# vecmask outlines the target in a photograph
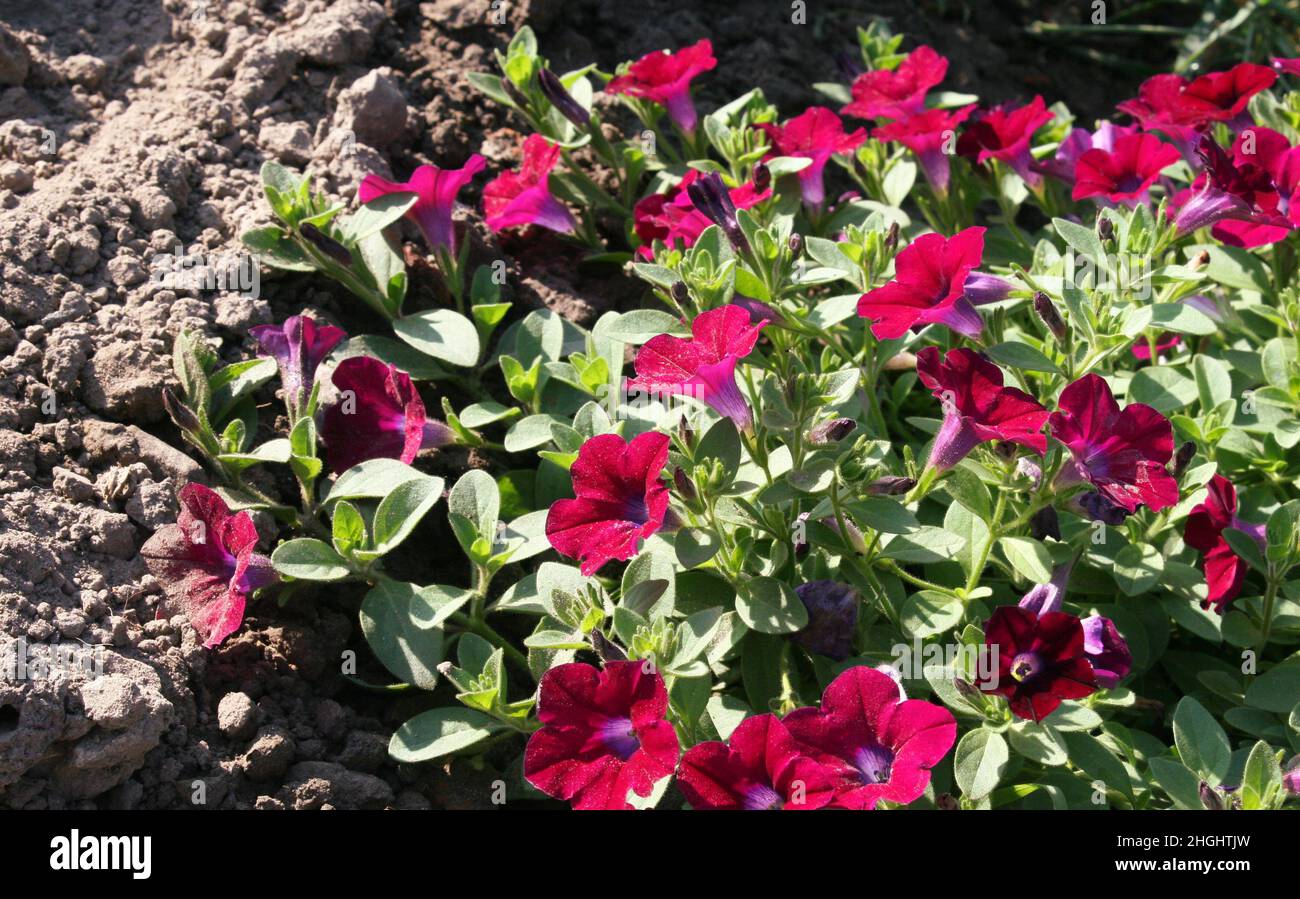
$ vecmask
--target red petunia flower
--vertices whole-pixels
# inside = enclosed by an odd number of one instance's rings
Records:
[[[1268,67],[1251,63],[1242,63],[1225,72],[1207,73],[1189,81],[1175,74],[1159,74],[1148,79],[1140,86],[1138,97],[1118,104],[1117,109],[1134,117],[1144,129],[1161,131],[1177,141],[1185,140],[1189,129],[1195,130],[1216,122],[1229,122],[1241,116],[1254,94],[1273,86],[1278,74]]]
[[[1213,606],[1220,615],[1241,590],[1248,567],[1247,563],[1237,555],[1222,535],[1224,530],[1230,528],[1246,532],[1263,548],[1265,543],[1264,525],[1250,524],[1237,517],[1237,499],[1235,487],[1226,477],[1216,474],[1209,484],[1206,500],[1193,508],[1188,516],[1184,530],[1184,541],[1202,554],[1204,571],[1208,588],[1207,599],[1201,604],[1207,609]]]
[[[1031,161],[1031,168],[1036,172],[1053,177],[1067,184],[1073,185],[1075,180],[1075,170],[1079,159],[1090,150],[1098,149],[1113,153],[1117,139],[1122,137],[1140,134],[1140,129],[1135,126],[1117,126],[1109,122],[1101,122],[1094,133],[1082,128],[1073,128],[1060,143],[1052,158]]]
[[[703,176],[698,170],[690,169],[677,184],[663,194],[652,194],[637,202],[633,212],[634,230],[643,243],[636,253],[648,262],[654,258],[653,241],[660,240],[669,248],[684,249],[693,246],[703,232],[713,223],[708,216],[696,208],[688,192],[689,186]],[[760,192],[749,182],[727,192],[737,209],[748,209],[769,198],[771,194],[770,188]]]
[[[325,409],[322,436],[327,449],[327,459],[333,471],[340,473],[363,461],[376,458],[395,458],[409,464],[421,449],[446,445],[455,438],[448,425],[427,417],[425,406],[409,375],[373,357],[360,356],[345,359],[333,370],[332,381],[339,394],[339,400]]]
[[[1157,357],[1163,355],[1181,344],[1181,337],[1171,332],[1164,332],[1156,339],[1155,352]],[[1143,341],[1138,341],[1132,345],[1130,349],[1133,356],[1142,361],[1150,361],[1152,357],[1151,347]]]
[[[893,339],[903,336],[909,328],[919,332],[925,325],[940,323],[965,336],[977,337],[982,329],[982,321],[966,291],[967,280],[981,261],[984,244],[984,227],[970,227],[948,239],[934,232],[920,236],[898,254],[895,260],[895,277],[890,282],[863,295],[858,302],[857,315],[872,320],[871,332],[878,339]]]
[[[693,133],[697,123],[697,115],[690,93],[691,82],[695,77],[716,67],[710,39],[702,39],[695,44],[672,53],[663,50],[649,53],[630,65],[625,73],[612,79],[605,88],[606,92],[631,96],[652,101],[665,107],[672,121],[685,133]]]
[[[343,330],[333,326],[317,323],[307,316],[295,315],[289,317],[280,325],[261,325],[250,328],[248,333],[259,343],[262,355],[275,359],[288,407],[295,418],[307,401],[313,387],[317,368],[334,347],[348,336]]]
[[[555,798],[567,800],[578,810],[623,810],[633,808],[628,801],[629,791],[646,798],[658,781],[673,774],[680,752],[676,732],[665,716],[669,700],[662,677],[641,660],[608,661],[602,671],[582,662],[558,665],[541,676],[536,713],[544,726],[530,737],[524,754],[524,776],[534,787]]]
[[[1096,682],[1100,688],[1111,689],[1130,673],[1132,666],[1132,655],[1127,643],[1111,620],[1099,615],[1093,615],[1080,621],[1084,634],[1084,653],[1093,667]],[[1061,612],[1066,588],[1073,565],[1073,561],[1057,568],[1048,583],[1035,585],[1022,598],[1018,604],[1019,608],[1041,615]]]
[[[1213,224],[1220,239],[1256,246],[1278,241],[1288,235],[1294,225],[1283,212],[1285,202],[1271,173],[1259,164],[1257,158],[1242,154],[1233,159],[1208,135],[1201,140],[1198,150],[1206,168],[1189,189],[1171,198],[1169,214],[1173,215],[1178,234],[1183,235]],[[1229,226],[1229,220],[1242,223],[1244,228]],[[1288,197],[1292,187],[1286,187]]]
[[[1111,151],[1094,147],[1081,155],[1076,165],[1072,199],[1078,200],[1094,197],[1103,197],[1111,203],[1132,207],[1147,201],[1149,189],[1164,168],[1179,160],[1180,156],[1176,148],[1151,134],[1137,134],[1118,138]]]
[[[866,139],[866,131],[862,127],[851,133],[845,133],[842,121],[832,110],[822,107],[812,107],[782,125],[763,123],[757,126],[767,134],[773,150],[773,155],[811,159],[811,164],[797,173],[803,202],[810,207],[820,207],[825,200],[823,171],[831,156],[851,152]]]
[[[678,786],[692,808],[699,810],[812,810],[824,807],[836,796],[837,772],[807,755],[779,718],[771,713],[747,717],[732,733],[728,744],[712,741],[697,744],[683,755],[678,772]]]
[[[892,70],[880,69],[861,73],[851,85],[852,102],[841,109],[843,114],[865,119],[902,119],[924,110],[927,92],[943,81],[948,69],[948,60],[926,45],[921,45],[912,51]]]
[[[1041,431],[1050,414],[1034,398],[1019,389],[1003,386],[1003,373],[997,366],[969,348],[951,349],[941,361],[938,347],[928,346],[917,354],[917,373],[922,382],[944,406],[944,421],[933,443],[928,465],[942,471],[951,468],[979,444],[992,441],[1006,441],[1022,445],[1041,455],[1046,451],[1046,437]]]
[[[1293,229],[1300,226],[1300,203],[1295,202],[1300,184],[1300,147],[1293,147],[1285,136],[1269,128],[1253,127],[1242,131],[1233,144],[1233,164],[1238,170],[1250,165],[1268,172],[1277,196],[1276,211],[1277,217],[1285,217],[1285,221],[1279,221],[1271,216],[1263,221],[1243,221],[1229,218],[1217,223],[1212,230],[1213,236],[1227,244],[1247,248],[1269,245],[1285,239]]]
[[[571,469],[575,499],[563,499],[551,504],[545,529],[550,545],[563,555],[581,560],[581,573],[589,577],[610,560],[627,560],[637,552],[639,542],[661,529],[668,508],[669,494],[660,477],[667,460],[669,437],[659,432],[646,432],[627,442],[615,434],[597,435],[584,442]]]
[[[1087,481],[1108,499],[1131,514],[1142,504],[1156,512],[1178,502],[1178,484],[1165,468],[1173,453],[1173,436],[1171,422],[1152,407],[1138,403],[1130,403],[1121,411],[1106,381],[1094,372],[1064,387],[1058,402],[1058,411],[1051,414],[1049,421],[1052,436],[1068,448],[1073,456],[1056,480],[1060,488]]]
[[[1084,698],[1098,690],[1095,672],[1085,650],[1085,633],[1079,618],[1063,612],[1050,612],[1039,615],[1030,610],[1016,606],[997,607],[985,625],[985,645],[997,655],[997,681],[995,686],[982,687],[984,692],[1006,697],[1014,714],[1022,718],[1039,721],[1051,714],[1064,700]]]
[[[549,184],[549,174],[559,160],[560,148],[539,134],[532,134],[523,142],[521,167],[517,172],[503,172],[484,187],[483,202],[487,224],[495,232],[528,225],[535,225],[561,233],[573,233],[576,229],[576,222],[567,207],[552,195]]]
[[[190,483],[181,489],[178,496],[180,509],[176,522],[158,529],[141,548],[140,554],[150,572],[162,585],[171,609],[185,614],[207,649],[216,647],[242,624],[248,594],[279,579],[268,558],[254,552],[259,535],[247,510],[234,515],[220,495],[205,486]]]
[[[391,182],[372,173],[365,176],[358,189],[358,199],[364,204],[384,195],[396,193],[415,193],[419,198],[405,215],[419,226],[427,243],[434,250],[445,249],[454,256],[458,247],[453,218],[457,193],[486,167],[486,159],[478,154],[473,154],[462,169],[444,169],[428,164],[417,167],[407,182]]]
[[[873,137],[879,141],[900,143],[913,152],[932,188],[939,194],[946,194],[950,183],[949,155],[955,149],[957,129],[977,107],[974,103],[957,109],[932,109],[903,118],[874,129]]]
[[[840,773],[832,807],[862,810],[874,808],[880,800],[906,805],[922,796],[930,780],[930,769],[941,761],[953,745],[957,729],[955,719],[947,709],[922,700],[905,700],[895,680],[879,670],[858,665],[840,674],[824,690],[820,708],[798,708],[784,719],[791,734],[819,761]]]
[[[956,149],[958,154],[982,164],[991,159],[997,159],[1013,168],[1029,186],[1037,186],[1041,181],[1041,176],[1032,170],[1032,157],[1030,151],[1030,142],[1036,130],[1054,117],[1047,109],[1041,96],[1036,96],[1029,104],[1018,108],[1005,105],[993,108],[967,127],[957,142]]]
[[[748,403],[735,382],[735,369],[739,360],[752,352],[766,319],[753,323],[749,309],[732,304],[702,313],[692,322],[692,338],[686,339],[666,334],[655,336],[640,348],[634,362],[637,378],[627,380],[627,390],[639,390],[651,394],[692,396],[722,415],[731,418],[740,431],[752,428],[752,415]]]

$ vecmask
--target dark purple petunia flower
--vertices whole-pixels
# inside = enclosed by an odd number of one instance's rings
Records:
[[[342,329],[328,325],[318,325],[313,319],[300,315],[290,316],[281,326],[263,325],[250,328],[248,333],[259,343],[261,354],[276,359],[287,406],[292,417],[297,418],[310,395],[318,366],[336,345],[348,336]]]
[[[347,358],[337,366],[331,377],[340,399],[325,410],[323,432],[330,467],[338,474],[363,461],[376,458],[394,458],[409,464],[421,449],[446,445],[454,439],[454,433],[443,423],[427,417],[424,404],[409,375],[375,358],[362,356]]]
[[[791,637],[792,641],[812,653],[821,655],[839,662],[852,654],[854,638],[856,634],[860,596],[852,587],[829,580],[817,580],[796,586],[795,592],[808,611],[809,624]]]
[[[1081,620],[1084,636],[1084,651],[1092,665],[1097,685],[1104,689],[1113,689],[1132,669],[1132,655],[1127,643],[1111,620],[1099,615],[1093,615]]]

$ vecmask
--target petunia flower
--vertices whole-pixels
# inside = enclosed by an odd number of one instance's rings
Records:
[[[1058,402],[1058,411],[1051,414],[1049,421],[1051,435],[1069,449],[1073,460],[1066,463],[1056,481],[1058,489],[1086,481],[1109,500],[1132,515],[1141,504],[1156,512],[1178,502],[1178,484],[1165,468],[1173,454],[1172,426],[1167,418],[1151,407],[1141,403],[1130,403],[1121,411],[1106,381],[1093,372],[1064,387]]]
[[[1164,332],[1156,339],[1155,348],[1155,354],[1158,358],[1181,344],[1181,337],[1171,332]],[[1138,341],[1133,344],[1130,349],[1133,356],[1142,361],[1150,361],[1152,357],[1151,348],[1145,341]]]
[[[452,255],[456,254],[458,242],[453,220],[453,215],[458,192],[486,167],[486,159],[478,154],[473,154],[461,169],[444,169],[428,164],[417,167],[407,182],[391,182],[373,173],[365,175],[358,189],[358,200],[364,204],[388,194],[399,193],[415,193],[419,199],[406,211],[406,216],[417,224],[430,248],[436,251],[444,249]]]
[[[139,550],[149,572],[163,585],[170,611],[184,612],[206,648],[214,648],[242,625],[248,594],[279,580],[268,558],[254,552],[259,535],[247,510],[233,515],[221,496],[205,486],[191,483],[182,488],[178,495],[180,510],[176,522],[157,530]]]
[[[976,108],[976,103],[954,109],[933,109],[908,116],[874,129],[873,137],[879,141],[901,143],[915,155],[927,180],[937,194],[947,194],[950,182],[949,155],[955,151],[957,130]]]
[[[798,585],[794,591],[808,611],[808,624],[801,630],[791,636],[792,641],[810,652],[841,662],[852,654],[861,597],[852,587],[830,580],[817,580]]]
[[[638,202],[633,211],[634,230],[642,242],[637,252],[640,257],[648,261],[654,258],[653,242],[658,239],[671,249],[684,249],[693,246],[700,236],[712,223],[709,217],[696,207],[689,192],[690,186],[703,176],[696,170],[690,169],[679,182],[665,193],[649,195]],[[747,209],[769,198],[771,194],[770,190],[759,191],[751,182],[727,191],[730,201],[736,209]]]
[[[1132,671],[1131,650],[1111,619],[1095,614],[1081,620],[1084,636],[1084,652],[1092,666],[1097,685],[1103,689],[1112,689]]]
[[[843,114],[865,119],[902,119],[924,110],[927,92],[943,81],[948,69],[948,60],[927,45],[921,45],[912,51],[893,70],[881,69],[861,73],[851,84],[852,101],[841,110]]]
[[[1024,446],[1041,455],[1046,451],[1046,437],[1041,430],[1049,414],[1035,399],[1022,391],[1003,385],[1003,373],[998,367],[969,348],[951,349],[941,361],[939,349],[930,345],[917,353],[917,374],[921,381],[944,406],[944,420],[933,443],[928,465],[940,471],[951,468],[979,444],[992,441],[1006,441]]]
[[[824,181],[824,168],[833,155],[849,153],[866,140],[866,131],[862,127],[851,133],[845,133],[842,120],[836,113],[824,107],[812,107],[781,125],[764,122],[757,126],[766,133],[771,144],[774,155],[809,159],[812,163],[797,173],[804,205],[819,208],[825,200]]]
[[[716,67],[717,62],[713,55],[711,40],[703,39],[695,44],[674,52],[658,51],[647,54],[629,66],[626,72],[613,78],[606,86],[606,93],[626,95],[655,102],[665,107],[671,119],[684,133],[694,133],[698,118],[690,92],[691,82],[695,77]]]
[[[446,445],[454,439],[454,433],[443,423],[427,417],[425,406],[409,375],[373,357],[360,356],[344,359],[333,371],[332,380],[340,399],[325,409],[322,432],[330,468],[339,474],[360,462],[375,458],[395,458],[409,464],[421,449]]]
[[[1094,147],[1082,154],[1076,164],[1072,197],[1076,201],[1088,198],[1103,197],[1110,203],[1132,207],[1148,201],[1148,191],[1164,168],[1178,161],[1180,157],[1176,148],[1151,134],[1137,134],[1118,138],[1111,150]]]
[[[610,560],[627,560],[637,552],[639,542],[662,528],[669,501],[668,491],[660,476],[667,460],[669,441],[668,435],[648,431],[627,442],[615,434],[596,435],[583,443],[570,470],[576,498],[559,500],[551,504],[545,529],[550,545],[563,555],[581,560],[581,573],[589,577]]]
[[[1280,210],[1283,200],[1269,171],[1252,161],[1230,158],[1208,134],[1201,141],[1198,152],[1205,165],[1205,170],[1189,189],[1171,198],[1170,209],[1179,235],[1187,234],[1202,228],[1233,220],[1267,228],[1262,234],[1252,234],[1253,238],[1268,243],[1285,237],[1294,226]],[[1221,231],[1225,238],[1233,234]]]
[[[1015,170],[1027,184],[1033,187],[1041,183],[1041,176],[1033,170],[1030,143],[1036,130],[1054,117],[1047,109],[1041,96],[1037,96],[1028,104],[1019,108],[1006,105],[993,108],[968,125],[956,143],[957,154],[973,159],[979,165],[996,158]]]
[[[575,810],[623,810],[633,808],[628,801],[629,791],[646,798],[658,781],[672,774],[681,751],[673,725],[665,719],[669,698],[661,675],[639,660],[607,661],[602,671],[583,663],[561,664],[544,673],[538,687],[537,715],[543,726],[529,738],[524,755],[524,776],[534,787],[555,798],[570,801]]]
[[[342,329],[329,325],[319,325],[311,318],[300,315],[289,316],[281,325],[259,325],[249,329],[249,334],[259,344],[262,355],[275,359],[278,368],[287,406],[292,416],[296,418],[310,395],[318,366],[336,345],[348,336]]]
[[[779,718],[771,713],[747,717],[732,733],[728,743],[712,741],[697,744],[682,755],[676,783],[690,805],[696,810],[813,810],[826,806],[835,796],[837,773],[806,754]]]
[[[1294,58],[1281,58],[1275,57],[1271,61],[1273,67],[1278,73],[1300,76],[1300,57]]]
[[[1038,614],[1061,611],[1066,586],[1073,566],[1073,562],[1059,566],[1054,570],[1051,578],[1047,583],[1034,585],[1019,601],[1018,606]]]
[[[1076,167],[1079,159],[1090,150],[1097,149],[1112,152],[1118,139],[1127,136],[1140,134],[1141,130],[1136,126],[1118,126],[1108,122],[1101,122],[1096,131],[1090,132],[1082,128],[1072,128],[1059,145],[1052,158],[1031,161],[1031,168],[1036,172],[1050,176],[1070,185],[1074,184]]]
[[[766,321],[753,322],[749,310],[733,304],[702,313],[691,323],[692,337],[687,339],[665,334],[656,336],[642,346],[634,361],[637,378],[627,380],[627,390],[640,390],[652,394],[685,395],[700,400],[721,415],[731,418],[740,431],[752,428],[752,413],[735,380],[737,362],[751,352]]]
[[[1223,536],[1223,530],[1230,528],[1243,531],[1263,548],[1265,543],[1264,526],[1242,521],[1237,515],[1237,499],[1235,487],[1226,477],[1216,474],[1209,483],[1206,500],[1190,510],[1184,529],[1184,541],[1202,554],[1208,593],[1202,604],[1207,609],[1212,606],[1221,615],[1234,598],[1240,594],[1249,565],[1236,554]]]
[[[1249,165],[1264,170],[1270,176],[1276,196],[1276,215],[1286,221],[1270,217],[1262,221],[1244,221],[1228,218],[1215,224],[1211,235],[1227,244],[1247,248],[1269,245],[1285,239],[1293,229],[1300,226],[1300,203],[1296,193],[1300,188],[1300,147],[1293,147],[1285,136],[1271,129],[1260,127],[1253,127],[1240,133],[1233,144],[1233,165],[1239,169]]]
[[[1039,721],[1051,714],[1064,700],[1084,698],[1098,689],[1095,673],[1084,648],[1085,634],[1079,618],[1063,612],[1050,612],[1039,615],[1030,610],[1014,606],[997,607],[985,625],[985,644],[997,657],[997,684],[981,688],[986,692],[1006,697],[1014,714],[1021,718]]]
[[[974,306],[974,298],[967,295],[967,281],[981,261],[984,244],[984,227],[970,227],[949,238],[932,232],[920,236],[899,253],[895,259],[895,277],[890,282],[863,295],[858,302],[858,315],[872,320],[871,332],[878,339],[893,339],[903,336],[909,328],[918,332],[926,325],[940,323],[965,336],[977,337],[982,329],[982,321]],[[978,276],[972,286],[986,286]]]
[[[826,687],[819,708],[800,708],[788,714],[784,722],[794,738],[821,762],[837,770],[839,777],[833,807],[864,810],[875,808],[879,801],[907,804],[922,796],[930,780],[930,769],[940,762],[953,745],[958,727],[949,710],[925,701],[904,699],[898,684],[888,673],[858,665],[843,672]]]
[[[483,193],[483,203],[487,223],[494,233],[531,224],[564,234],[574,233],[578,225],[567,207],[552,195],[549,184],[549,174],[559,160],[560,148],[539,134],[532,134],[523,142],[521,167],[517,172],[503,172],[485,186]]]
[[[1251,97],[1275,83],[1278,74],[1267,67],[1250,63],[1242,63],[1225,72],[1211,72],[1189,81],[1176,74],[1159,74],[1147,79],[1140,87],[1138,97],[1118,104],[1117,109],[1132,116],[1147,131],[1158,131],[1174,142],[1185,157],[1191,160],[1193,151],[1204,129],[1215,122],[1227,122],[1240,127],[1247,123],[1246,109]]]

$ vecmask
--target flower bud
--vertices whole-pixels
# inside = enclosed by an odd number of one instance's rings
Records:
[[[603,662],[616,661],[623,661],[628,658],[622,649],[607,639],[600,630],[596,628],[590,635],[594,650]]]
[[[806,442],[812,446],[818,447],[829,446],[842,440],[854,431],[857,425],[852,418],[838,418],[823,422],[810,428],[805,435]]]
[[[693,482],[682,468],[679,466],[674,469],[673,476],[674,484],[681,499],[689,503],[694,501],[698,497],[698,493]]]
[[[1034,514],[1029,523],[1031,536],[1040,541],[1050,537],[1059,542],[1062,538],[1057,511],[1053,506],[1046,506]]]
[[[351,267],[353,260],[350,251],[338,241],[324,233],[320,228],[309,222],[304,222],[299,225],[299,233],[319,250],[339,264],[346,267]]]
[[[679,439],[683,446],[688,449],[693,445],[695,433],[686,417],[682,417],[679,421],[678,432]]]
[[[1102,216],[1097,218],[1097,233],[1100,240],[1104,242],[1111,241],[1114,237],[1114,229],[1113,222],[1107,217]]]
[[[1068,328],[1055,306],[1044,292],[1039,291],[1034,294],[1033,301],[1035,311],[1053,336],[1060,340],[1064,340],[1068,333]]]
[[[190,408],[180,401],[170,387],[164,387],[162,393],[162,401],[166,412],[179,429],[185,432],[196,433],[201,429],[201,425],[196,415]]]
[[[685,304],[689,299],[689,290],[684,281],[675,281],[670,288],[670,293],[673,299],[679,304]]]
[[[528,100],[519,90],[510,78],[506,77],[501,80],[502,87],[509,98],[520,110],[525,110],[529,108],[530,104]]]
[[[1210,253],[1206,250],[1201,250],[1192,258],[1188,264],[1188,268],[1192,271],[1199,271],[1208,266],[1210,259]]]
[[[1289,793],[1293,795],[1300,794],[1300,754],[1292,758],[1283,769],[1283,782],[1284,786]]]
[[[566,90],[561,81],[551,70],[542,67],[537,74],[538,83],[542,93],[555,109],[576,126],[585,129],[589,124],[590,116],[587,110]]]
[[[863,534],[853,521],[844,518],[844,531],[842,535],[853,552],[860,555],[866,554],[868,548]],[[833,516],[821,519],[821,524],[840,534],[839,520]]]
[[[736,207],[720,175],[716,172],[709,172],[692,182],[687,188],[688,195],[695,208],[713,223],[719,226],[736,249],[745,252],[749,252],[749,244],[738,222]]]
[[[893,475],[880,478],[866,485],[864,490],[867,495],[878,496],[904,495],[913,489],[917,483],[914,478]]]
[[[1197,448],[1195,441],[1187,441],[1181,445],[1175,454],[1172,467],[1174,477],[1179,477],[1184,472],[1194,456]]]
[[[1199,796],[1203,806],[1208,810],[1225,810],[1225,805],[1221,796],[1205,781],[1201,781],[1199,785]]]
[[[886,236],[884,244],[886,250],[892,253],[897,247],[899,235],[899,226],[896,221],[891,224]]]
[[[760,161],[753,166],[752,181],[755,189],[759,194],[765,191],[771,186],[771,173],[769,168],[766,163]]]
[[[803,239],[801,234],[796,232],[791,234],[788,240],[788,246],[792,254],[797,257],[801,254],[803,246]]]

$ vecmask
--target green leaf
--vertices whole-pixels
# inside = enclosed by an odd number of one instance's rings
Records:
[[[1133,789],[1131,780],[1124,766],[1116,756],[1112,754],[1100,740],[1085,731],[1074,731],[1061,734],[1069,751],[1070,760],[1094,781],[1101,781],[1107,789],[1114,789],[1133,799]]]
[[[951,560],[965,545],[965,541],[961,536],[939,527],[924,525],[913,531],[904,535],[893,536],[881,552],[883,557],[909,563],[931,563]]]
[[[1157,550],[1148,544],[1127,544],[1116,553],[1112,573],[1121,590],[1128,596],[1134,596],[1147,592],[1156,582],[1163,570],[1163,558]]]
[[[1217,333],[1218,325],[1201,310],[1184,303],[1153,304],[1150,328],[1190,335],[1203,336]]]
[[[1180,410],[1198,401],[1199,396],[1195,380],[1171,366],[1147,366],[1136,373],[1129,384],[1128,395],[1129,401],[1147,404],[1165,414]]]
[[[1149,760],[1149,769],[1157,783],[1170,797],[1179,808],[1191,810],[1203,810],[1199,794],[1200,778],[1177,760],[1163,757],[1156,757]]]
[[[996,362],[1026,371],[1060,373],[1060,368],[1040,351],[1024,343],[1018,342],[1004,342],[990,347],[985,351]]]
[[[1250,706],[1283,715],[1287,714],[1296,704],[1297,697],[1300,697],[1300,664],[1292,662],[1275,666],[1257,677],[1246,690],[1245,699]]]
[[[401,681],[426,690],[434,689],[438,680],[438,666],[443,660],[443,622],[470,601],[473,593],[463,589],[436,585],[420,588],[413,584],[382,579],[365,595],[360,610],[360,623],[368,644],[388,670]]]
[[[929,590],[922,590],[908,598],[900,612],[900,622],[905,632],[914,638],[921,639],[948,631],[959,623],[965,610],[961,600],[953,596]]]
[[[396,761],[406,763],[424,762],[465,750],[507,727],[482,712],[468,708],[452,707],[432,709],[409,719],[394,733],[389,745],[389,754]]]
[[[669,313],[660,310],[644,309],[627,312],[620,315],[606,331],[606,337],[628,344],[639,345],[658,335],[667,333],[685,337],[690,333],[679,319]],[[681,280],[675,276],[672,280]]]
[[[365,521],[355,506],[346,501],[340,501],[334,508],[332,522],[332,537],[334,548],[343,556],[357,549],[365,547],[367,540],[367,529]]]
[[[340,240],[346,244],[363,239],[397,221],[418,201],[419,197],[416,193],[390,193],[378,197],[365,204],[349,217],[339,222]]]
[[[461,314],[449,309],[433,309],[397,319],[392,324],[394,332],[409,345],[431,357],[462,367],[474,366],[481,352],[478,332],[473,322]]]
[[[1173,728],[1175,743],[1182,762],[1189,768],[1216,786],[1227,774],[1231,758],[1230,744],[1224,731],[1210,713],[1193,697],[1185,696],[1180,701],[1174,713]]]
[[[1001,735],[981,727],[967,732],[958,743],[954,755],[954,777],[963,794],[971,800],[979,800],[992,792],[999,782],[1009,762],[1009,751],[1006,741]]]
[[[721,460],[728,476],[733,478],[739,466],[741,454],[741,444],[739,434],[732,420],[723,416],[711,426],[701,439],[694,453],[695,458],[699,460],[714,458]]]
[[[329,544],[314,538],[297,538],[285,542],[276,547],[271,556],[272,565],[282,574],[303,580],[320,581],[336,581],[348,576],[350,572],[346,562]]]
[[[422,479],[405,482],[392,490],[380,503],[375,513],[372,525],[375,551],[382,555],[390,551],[406,539],[428,511],[440,498],[442,485],[435,479]]]
[[[1273,750],[1266,742],[1258,741],[1252,748],[1246,762],[1241,787],[1242,808],[1248,810],[1259,810],[1273,808],[1276,797],[1281,796],[1284,788],[1281,768]]]
[[[764,634],[782,634],[795,632],[807,626],[808,622],[807,609],[789,585],[775,578],[763,576],[753,578],[741,585],[741,589],[736,598],[736,610],[743,622],[752,629]]]
[[[676,534],[674,545],[678,562],[686,569],[694,568],[710,560],[722,548],[718,537],[710,531],[698,528],[684,528]]]
[[[435,482],[438,494],[443,490],[443,479],[426,475],[397,459],[378,458],[359,463],[341,474],[331,488],[324,502],[328,505],[342,499],[377,499],[386,496],[400,485],[414,480],[427,479]]]
[[[472,525],[475,536],[491,542],[495,539],[500,506],[499,489],[494,479],[485,471],[474,469],[462,475],[450,492],[448,500],[450,513],[461,517]]]
[[[1052,576],[1052,560],[1050,554],[1041,542],[1031,538],[1010,536],[999,539],[999,544],[1013,568],[1018,573],[1034,584],[1048,583]]]

